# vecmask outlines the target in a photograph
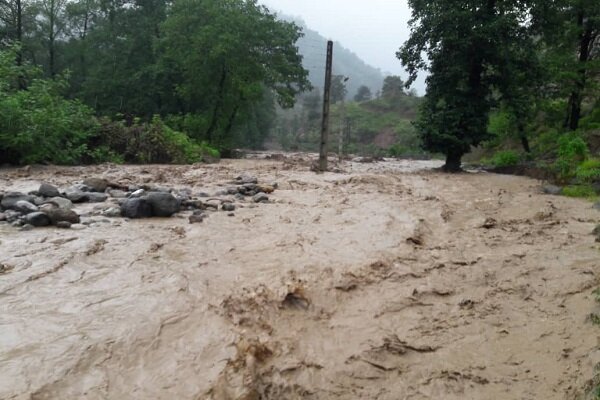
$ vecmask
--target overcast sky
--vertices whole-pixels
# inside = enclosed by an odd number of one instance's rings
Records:
[[[407,23],[410,17],[410,10],[405,0],[258,0],[273,11],[300,17],[304,20],[309,28],[317,31],[328,38],[341,43],[345,47],[353,51],[366,62],[386,72],[406,76],[400,62],[395,56],[396,52],[409,35],[409,30]],[[420,94],[424,93],[424,82],[420,82],[414,86]]]

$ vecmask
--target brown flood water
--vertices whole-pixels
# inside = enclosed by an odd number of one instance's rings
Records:
[[[118,218],[78,232],[51,228],[22,232],[0,225],[0,262],[13,268],[0,274],[0,399],[392,399],[577,399],[600,360],[597,341],[600,328],[589,321],[590,313],[599,311],[592,292],[599,284],[600,253],[591,233],[600,216],[586,201],[541,195],[539,182],[525,178],[479,173],[448,175],[429,170],[436,162],[341,163],[341,173],[313,174],[297,155],[285,161],[249,160],[225,161],[218,165],[118,167],[36,168],[29,170],[0,170],[0,189],[32,190],[43,180],[63,186],[89,176],[102,176],[121,183],[148,183],[212,191],[244,171],[258,176],[261,182],[279,182],[270,204],[241,203],[232,218],[223,212],[214,213],[201,224],[189,225],[186,218],[128,221]]]

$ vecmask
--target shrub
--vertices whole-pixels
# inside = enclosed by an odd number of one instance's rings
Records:
[[[558,148],[557,155],[558,157],[554,165],[554,169],[560,181],[568,181],[574,177],[578,166],[584,161],[586,160],[589,152],[586,142],[581,137],[575,133],[569,133],[561,136],[558,140]]]
[[[517,152],[512,150],[508,150],[502,151],[496,153],[490,161],[494,167],[505,167],[514,166],[520,163],[522,159],[521,155]]]
[[[585,198],[592,198],[596,197],[596,193],[593,187],[586,185],[574,185],[568,186],[563,188],[562,193],[563,195],[568,197]]]
[[[600,159],[588,159],[579,165],[576,170],[575,176],[579,182],[586,183],[592,183],[600,180]]]

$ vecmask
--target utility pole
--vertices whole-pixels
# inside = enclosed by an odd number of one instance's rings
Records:
[[[333,45],[332,40],[327,42],[327,55],[326,66],[325,81],[323,97],[323,110],[321,136],[320,150],[319,165],[319,170],[323,172],[327,171],[328,157],[328,148],[329,122],[330,100],[332,76]]]

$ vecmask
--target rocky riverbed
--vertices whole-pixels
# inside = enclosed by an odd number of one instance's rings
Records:
[[[312,157],[302,154],[224,162],[217,165],[153,166],[36,167],[0,170],[0,187],[4,222],[0,222],[0,399],[451,399],[577,399],[589,383],[600,360],[598,344],[600,329],[589,315],[600,313],[593,291],[600,285],[600,244],[596,242],[600,212],[585,201],[544,194],[541,183],[527,178],[480,173],[446,175],[433,170],[437,162],[386,161],[371,163],[344,161],[335,166],[335,172],[318,175],[310,171]]]

